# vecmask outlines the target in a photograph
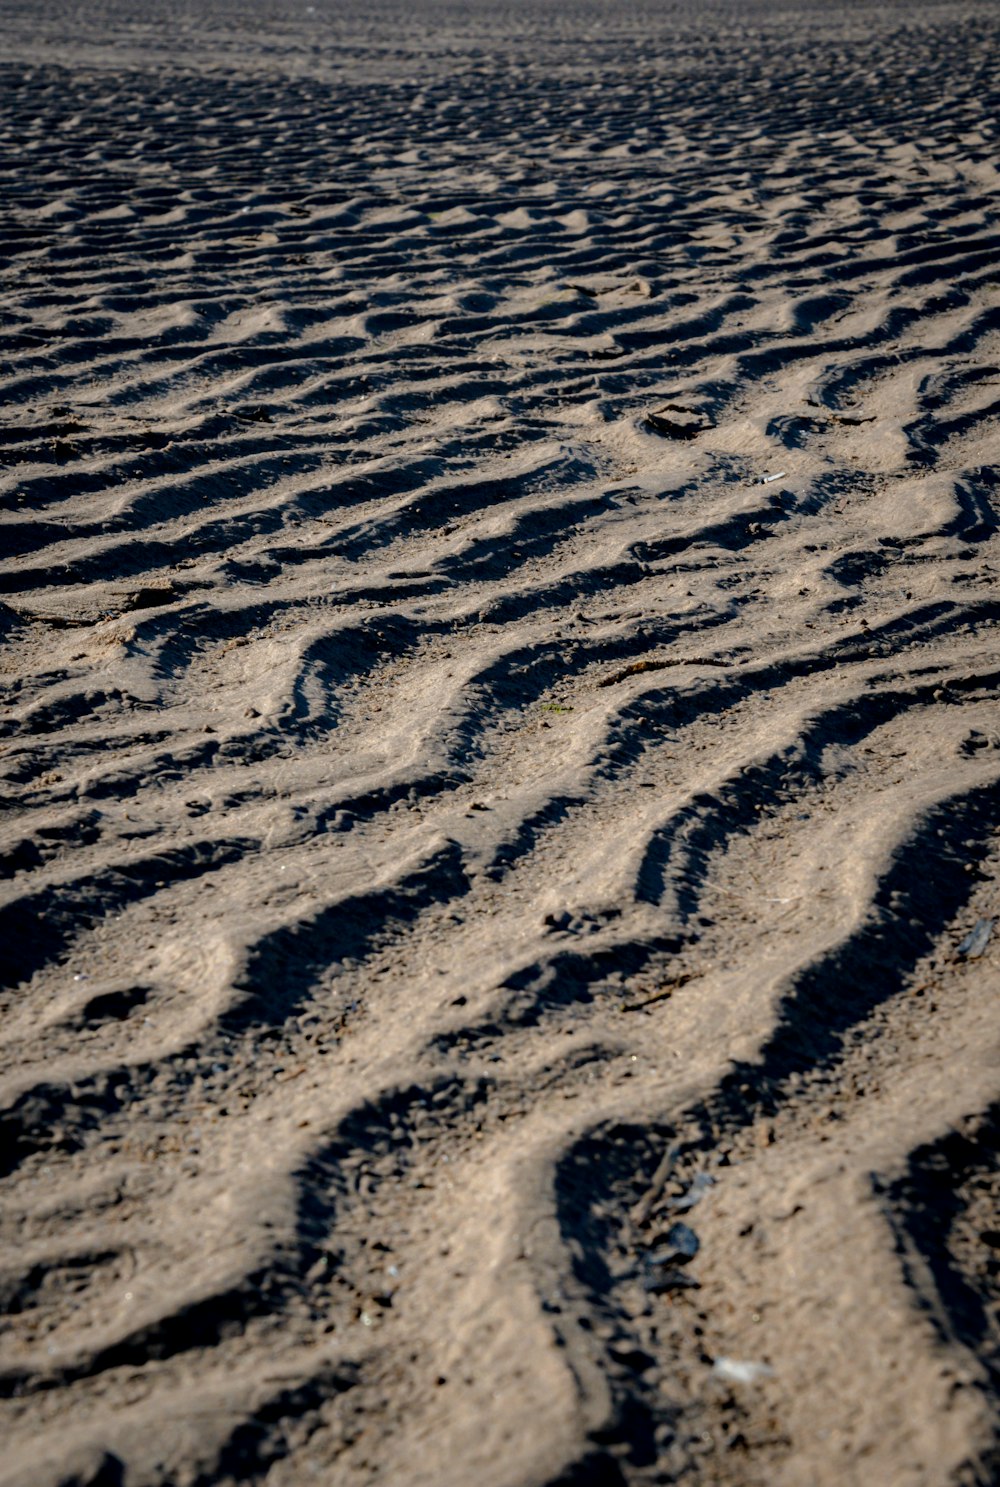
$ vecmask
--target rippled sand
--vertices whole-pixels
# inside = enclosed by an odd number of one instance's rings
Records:
[[[997,991],[1000,852],[998,13],[992,5],[693,5],[205,4],[169,14],[139,0],[83,9],[6,2],[0,15],[2,251],[2,948],[0,1477],[23,1487],[198,1487],[225,1483],[344,1487],[987,1487],[1000,1473]]]

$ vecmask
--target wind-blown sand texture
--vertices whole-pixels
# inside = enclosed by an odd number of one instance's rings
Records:
[[[653,1483],[971,1487],[1000,1473],[997,997],[1000,732],[998,13],[991,4],[818,7],[411,4],[59,8],[6,2],[2,8],[3,392],[3,995],[1,1473],[26,1487],[185,1487],[266,1481],[270,1487],[640,1487]]]

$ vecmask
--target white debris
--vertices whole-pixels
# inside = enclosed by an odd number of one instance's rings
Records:
[[[751,1384],[763,1378],[773,1376],[774,1370],[767,1364],[749,1361],[743,1361],[721,1356],[714,1360],[712,1368],[713,1375],[728,1382]]]

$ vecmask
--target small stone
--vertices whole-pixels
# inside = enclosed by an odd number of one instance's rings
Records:
[[[958,955],[967,959],[980,957],[986,949],[993,931],[995,920],[981,917],[972,930],[962,941],[958,947]],[[967,864],[967,870],[975,870]]]
[[[647,1262],[653,1265],[686,1264],[698,1254],[700,1247],[700,1242],[695,1232],[686,1223],[678,1222],[671,1226],[663,1237],[662,1245],[647,1257]]]
[[[678,440],[689,440],[714,427],[712,421],[702,414],[678,405],[669,404],[658,410],[647,415],[645,422],[647,428],[660,436]]]

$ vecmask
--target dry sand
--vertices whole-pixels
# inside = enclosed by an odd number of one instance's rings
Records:
[[[3,948],[1,1477],[24,1486],[638,1487],[674,1482],[778,1487],[972,1487],[1000,1474],[997,976],[1000,777],[998,15],[995,5],[707,6],[332,4],[2,4],[3,396]]]

